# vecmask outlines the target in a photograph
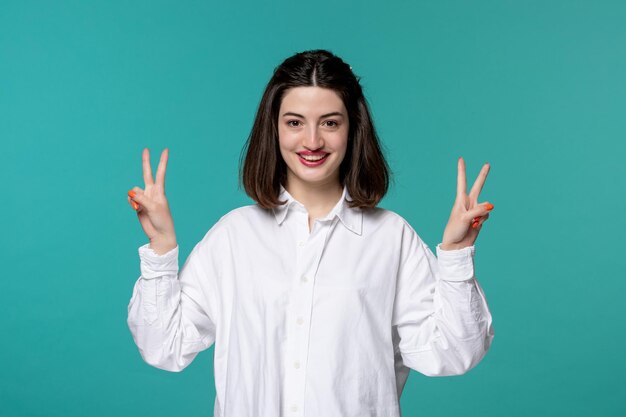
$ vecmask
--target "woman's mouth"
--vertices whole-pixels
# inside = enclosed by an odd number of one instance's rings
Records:
[[[298,154],[300,162],[306,166],[310,167],[314,167],[323,164],[329,154],[325,152],[303,152]]]

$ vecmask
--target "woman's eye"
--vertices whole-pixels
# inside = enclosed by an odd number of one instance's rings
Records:
[[[334,120],[329,120],[325,122],[327,126],[332,127],[336,127],[338,126],[338,122]]]
[[[298,126],[300,122],[297,120],[289,120],[288,122],[287,120],[287,125],[292,127],[296,127]]]

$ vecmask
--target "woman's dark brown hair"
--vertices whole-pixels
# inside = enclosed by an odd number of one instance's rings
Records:
[[[347,110],[349,121],[348,146],[340,168],[339,176],[342,186],[346,186],[352,200],[350,207],[375,207],[388,191],[390,170],[382,152],[369,109],[357,76],[352,72],[351,67],[340,58],[325,50],[312,50],[295,54],[287,59],[275,69],[272,77],[266,87],[257,111],[253,127],[242,152],[242,160],[240,178],[246,193],[262,207],[273,208],[285,202],[279,201],[280,185],[286,182],[287,167],[280,153],[278,142],[278,114],[282,99],[286,91],[291,88],[305,86],[316,86],[334,90],[342,99]]]

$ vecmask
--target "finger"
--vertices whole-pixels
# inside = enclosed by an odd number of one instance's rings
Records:
[[[464,198],[466,191],[466,185],[465,164],[463,158],[459,156],[458,163],[457,186],[457,198]]]
[[[476,203],[479,195],[482,189],[491,166],[487,163],[485,163],[482,168],[469,193],[470,200]]]
[[[149,150],[148,148],[144,148],[142,155],[143,169],[143,173],[144,181],[146,186],[154,184],[150,162],[150,157]]]
[[[167,148],[162,152],[156,175],[156,185],[161,185],[164,189],[165,176],[169,152],[168,148]]]
[[[144,193],[143,189],[137,186],[134,187],[128,191],[128,195],[131,199],[138,195],[138,194],[143,195]]]
[[[134,210],[137,210],[139,206],[140,205],[136,202],[132,200],[131,199],[129,195],[127,198],[130,205]]]
[[[489,217],[489,213],[484,216],[475,218],[472,223],[472,225],[471,225],[473,229],[477,229],[483,225]]]
[[[146,197],[143,191],[139,187],[135,187],[127,193],[132,201],[139,203],[139,209],[143,208],[147,208],[149,210],[152,206],[152,202],[149,197]]]
[[[480,220],[485,220],[489,217],[489,213],[483,216],[479,216],[475,217],[472,219],[472,223],[482,221]]]
[[[476,219],[474,218],[481,217],[482,217],[486,215],[494,208],[493,204],[489,203],[482,203],[469,210],[468,210],[466,214],[467,218],[471,218],[473,223]]]
[[[149,211],[153,208],[153,203],[150,198],[147,197],[143,194],[137,194],[133,197],[131,197],[132,200],[138,203],[139,203],[139,208],[148,210]]]

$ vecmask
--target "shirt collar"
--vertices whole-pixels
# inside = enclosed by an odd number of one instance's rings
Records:
[[[351,199],[346,186],[344,186],[341,198],[324,219],[333,219],[336,215],[345,227],[357,235],[361,235],[362,231],[362,209],[349,207],[348,203]],[[281,225],[285,219],[290,209],[306,210],[302,204],[293,198],[285,188],[281,184],[279,199],[281,201],[286,201],[286,203],[278,206],[273,209],[277,223]]]

